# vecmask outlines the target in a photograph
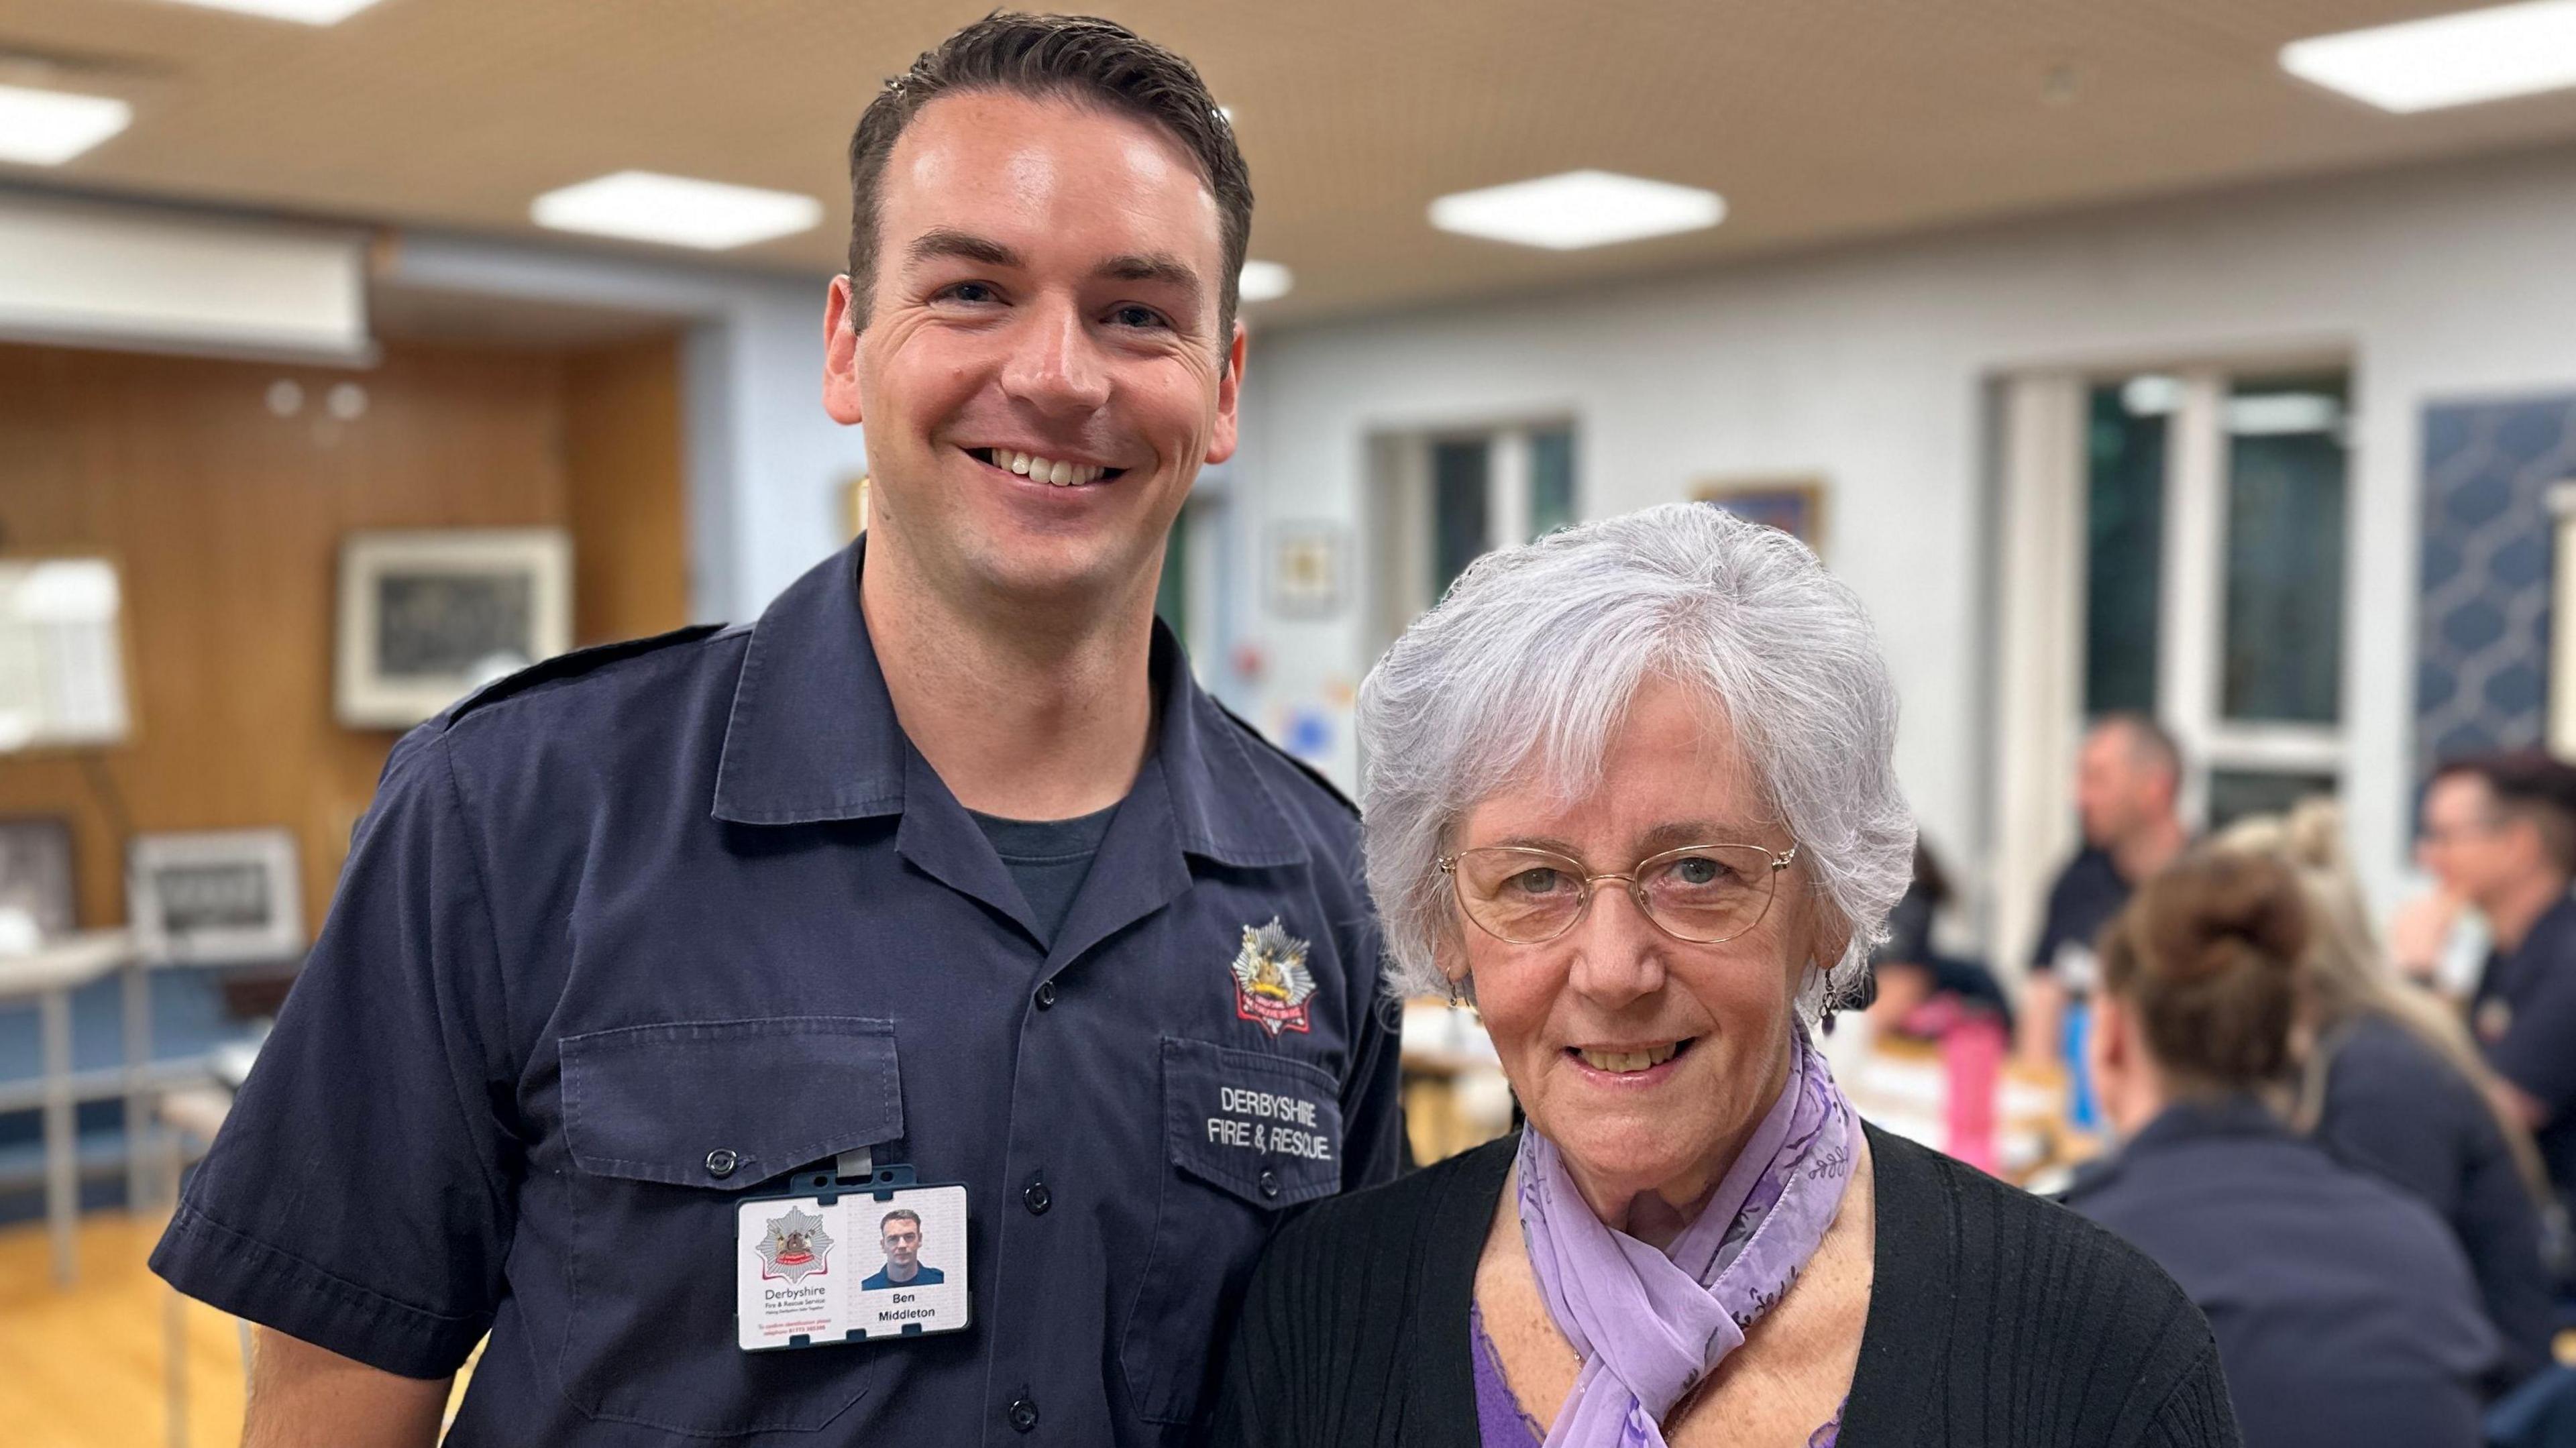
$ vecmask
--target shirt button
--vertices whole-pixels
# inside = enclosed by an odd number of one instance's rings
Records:
[[[1027,1210],[1033,1215],[1044,1215],[1052,1205],[1051,1192],[1042,1180],[1033,1182],[1024,1189],[1023,1200]]]
[[[1006,1413],[1007,1420],[1015,1430],[1024,1434],[1033,1431],[1039,1421],[1038,1407],[1032,1399],[1022,1397],[1011,1402]]]
[[[1040,982],[1035,991],[1035,1003],[1040,1010],[1050,1009],[1057,999],[1057,988],[1052,979]]]
[[[710,1175],[720,1179],[730,1176],[736,1169],[739,1159],[736,1152],[727,1148],[717,1148],[708,1153],[704,1161],[705,1168]]]
[[[1258,1184],[1262,1195],[1268,1199],[1276,1199],[1281,1193],[1280,1183],[1275,1172],[1265,1168],[1259,1173]]]

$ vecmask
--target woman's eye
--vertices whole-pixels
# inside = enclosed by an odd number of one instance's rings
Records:
[[[1666,873],[1673,882],[1685,886],[1707,886],[1718,882],[1726,873],[1725,867],[1717,861],[1699,857],[1687,857],[1667,865]]]
[[[1549,867],[1535,867],[1518,873],[1507,882],[1510,889],[1517,893],[1529,895],[1546,894],[1559,887],[1562,877],[1561,872]]]

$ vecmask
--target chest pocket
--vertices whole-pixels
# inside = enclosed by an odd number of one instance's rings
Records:
[[[1284,1056],[1165,1036],[1161,1043],[1163,1122],[1168,1168],[1163,1174],[1153,1245],[1122,1340],[1121,1363],[1140,1416],[1159,1423],[1197,1422],[1210,1408],[1222,1326],[1235,1314],[1255,1258],[1284,1209],[1332,1195],[1341,1188],[1343,1143],[1337,1081],[1321,1067]]]
[[[561,1042],[564,1135],[575,1170],[566,1174],[572,1231],[561,1250],[573,1305],[559,1359],[565,1393],[588,1417],[705,1437],[821,1430],[867,1394],[883,1371],[883,1353],[841,1348],[749,1354],[735,1347],[735,1200],[806,1164],[902,1135],[903,1118],[893,1022],[853,1017],[784,1017],[639,1026],[571,1036]]]

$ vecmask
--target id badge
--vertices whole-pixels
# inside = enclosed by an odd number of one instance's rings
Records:
[[[827,1170],[796,1173],[786,1194],[741,1200],[737,1206],[737,1336],[740,1350],[760,1351],[960,1332],[970,1325],[966,1187],[962,1185],[916,1185],[911,1167],[891,1164],[848,1179]]]

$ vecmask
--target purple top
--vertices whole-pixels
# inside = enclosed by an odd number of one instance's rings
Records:
[[[1473,1343],[1473,1375],[1481,1448],[1540,1448],[1545,1436],[1536,1421],[1525,1411],[1504,1377],[1498,1352],[1484,1328],[1480,1308],[1471,1302],[1471,1332]],[[1808,1448],[1836,1448],[1842,1410],[1839,1406],[1833,1417],[1815,1431],[1808,1440]]]

